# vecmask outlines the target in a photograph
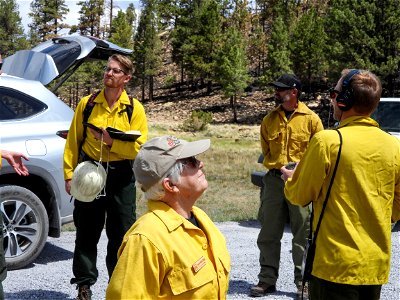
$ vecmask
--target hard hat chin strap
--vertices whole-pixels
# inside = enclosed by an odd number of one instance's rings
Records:
[[[103,133],[101,133],[100,146],[100,156],[97,167],[97,171],[99,172],[99,169],[102,165],[103,146]],[[106,185],[107,184],[105,183],[103,188],[101,192],[96,196],[96,199],[100,198],[102,196],[106,196]],[[108,156],[106,170],[106,176],[107,176],[108,176],[109,162],[109,158],[110,154],[108,151]],[[107,177],[106,178],[106,181],[107,183]]]

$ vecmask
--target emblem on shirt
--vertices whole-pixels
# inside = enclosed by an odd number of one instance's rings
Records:
[[[203,255],[200,259],[195,262],[192,266],[193,271],[196,273],[206,265],[206,260],[204,256]]]

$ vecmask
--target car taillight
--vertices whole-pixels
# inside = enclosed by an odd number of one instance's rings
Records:
[[[68,134],[68,130],[59,130],[61,131],[57,131],[56,134],[61,137],[65,139],[66,139]]]

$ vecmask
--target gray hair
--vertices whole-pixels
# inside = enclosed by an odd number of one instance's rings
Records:
[[[143,196],[145,200],[149,201],[150,200],[159,200],[163,199],[165,195],[165,191],[163,187],[162,182],[165,178],[169,178],[172,182],[172,183],[176,183],[179,182],[183,168],[183,164],[179,161],[177,161],[170,169],[155,185],[151,186],[148,190],[144,192]],[[138,189],[141,189],[142,186],[137,180],[135,184]]]

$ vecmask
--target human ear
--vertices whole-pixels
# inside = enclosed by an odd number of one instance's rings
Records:
[[[162,183],[164,190],[170,192],[174,192],[176,188],[177,189],[176,185],[172,182],[170,178],[165,178]]]

